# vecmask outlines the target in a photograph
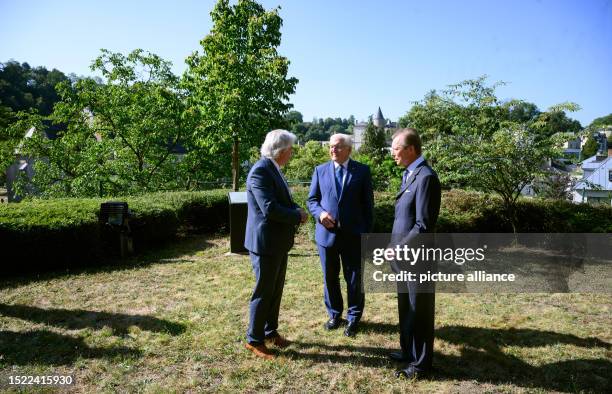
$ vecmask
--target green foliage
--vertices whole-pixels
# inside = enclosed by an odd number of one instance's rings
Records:
[[[585,143],[583,146],[581,153],[581,159],[584,160],[595,155],[598,151],[599,145],[596,139],[594,138],[592,134],[589,134]]]
[[[27,63],[20,64],[15,61],[9,61],[0,65],[0,185],[5,183],[5,170],[16,160],[14,151],[23,136],[30,127],[30,124],[21,129],[10,127],[13,123],[18,122],[24,117],[18,113],[37,113],[45,116],[50,114],[55,104],[59,99],[55,89],[56,84],[69,79],[63,73],[55,69],[49,71],[44,67],[33,68]]]
[[[212,155],[227,159],[227,152],[232,151],[233,187],[237,188],[240,158],[245,159],[251,146],[261,146],[265,133],[285,123],[283,116],[292,106],[286,100],[294,92],[298,79],[287,77],[289,60],[276,52],[280,44],[282,19],[278,14],[278,9],[267,11],[257,2],[250,0],[240,0],[234,5],[230,5],[228,0],[219,0],[211,13],[214,28],[201,42],[203,53],[196,52],[187,58],[188,69],[185,74],[184,86],[190,91],[189,101],[199,115],[199,123],[195,131],[198,145]]]
[[[607,127],[612,126],[612,113],[605,116],[594,119],[588,127],[593,130],[595,130],[599,128],[603,128]]]
[[[451,86],[440,94],[434,91],[428,94],[423,101],[416,103],[412,108],[399,122],[401,127],[410,126],[419,130],[423,141],[425,154],[439,174],[442,184],[472,187],[485,191],[498,193],[504,203],[508,220],[516,226],[515,205],[522,188],[543,173],[541,169],[547,158],[559,157],[561,144],[573,136],[581,128],[579,123],[568,118],[563,111],[574,111],[580,108],[574,103],[564,103],[551,107],[547,112],[541,113],[531,104],[518,100],[503,102],[496,97],[495,90],[500,84],[486,85],[486,76],[475,80],[469,80]]]
[[[297,137],[301,144],[310,141],[328,141],[331,135],[338,133],[352,134],[353,126],[356,120],[352,114],[348,119],[340,118],[316,118],[311,122],[304,122],[301,112],[296,111],[291,111],[284,116],[290,125],[290,129]]]
[[[59,98],[54,87],[61,82],[68,81],[68,77],[60,71],[55,69],[50,71],[43,67],[37,67],[33,68],[27,63],[20,64],[12,60],[5,63],[0,63],[0,107],[8,108],[11,112],[16,113],[20,111],[28,111],[32,109],[43,115],[48,115],[52,112],[54,104],[58,101]],[[7,115],[6,109],[4,112],[0,111],[0,125],[3,121],[3,115]]]
[[[302,123],[303,121],[303,117],[302,115],[299,111],[293,110],[287,112],[284,116],[284,118],[287,122],[288,123],[290,128],[293,129],[296,125]]]
[[[605,206],[593,206],[585,204],[576,205],[568,201],[563,201],[548,199],[532,199],[522,198],[517,201],[516,208],[516,216],[518,220],[515,231],[523,233],[604,233],[612,231],[612,208]],[[509,232],[513,231],[513,225],[507,218],[503,201],[500,197],[490,194],[455,189],[443,192],[441,210],[436,229],[440,233],[486,233]],[[375,193],[375,225],[374,232],[390,232],[393,221],[395,193]]]
[[[531,135],[524,128],[514,125],[497,131],[489,138],[473,137],[465,140],[461,155],[467,159],[464,163],[465,172],[472,175],[471,184],[481,190],[495,192],[501,197],[511,222],[516,225],[518,220],[515,215],[515,204],[523,188],[530,183],[539,175],[543,175],[542,166],[547,158],[555,156],[549,140],[542,141]]]
[[[365,129],[362,146],[360,148],[360,152],[371,157],[376,165],[382,162],[384,158],[389,156],[389,153],[387,149],[386,134],[383,128],[375,127],[371,120]]]
[[[107,82],[101,84],[90,78],[81,79],[74,83],[62,82],[57,87],[60,99],[50,117],[55,124],[63,124],[67,127],[58,133],[58,138],[49,140],[44,137],[45,124],[39,125],[36,136],[24,142],[23,154],[36,159],[33,189],[43,197],[84,197],[129,194],[160,190],[190,189],[199,180],[206,178],[206,173],[213,170],[200,165],[207,158],[198,152],[191,138],[194,123],[184,103],[184,93],[178,89],[179,79],[172,74],[169,63],[155,55],[136,50],[127,55],[102,50],[101,55],[92,63],[92,70],[101,72]],[[180,158],[172,153],[179,147],[188,148],[187,157]],[[32,123],[36,120],[31,117],[27,121]]]
[[[330,160],[328,149],[316,141],[309,141],[303,147],[295,146],[293,156],[292,158],[283,170],[284,173],[289,180],[294,181],[303,181],[308,182],[311,180],[315,167]]]
[[[106,246],[98,219],[99,208],[104,199],[97,198],[83,199],[65,198],[46,200],[37,199],[25,200],[18,204],[0,204],[0,246],[7,261],[24,261],[19,268],[28,271],[70,266],[76,263],[96,264],[102,259],[117,252]],[[173,239],[180,233],[227,231],[228,224],[228,208],[227,189],[202,192],[167,192],[147,194],[134,197],[118,197],[113,200],[127,201],[133,216],[130,220],[136,252],[141,253]],[[603,206],[577,205],[568,202],[539,199],[520,199],[517,204],[518,232],[612,232],[612,208]],[[512,230],[512,224],[506,219],[503,202],[499,197],[488,194],[454,190],[443,192],[441,212],[437,228],[437,232],[507,232]],[[395,192],[375,192],[375,215],[374,232],[390,232],[394,217]],[[295,187],[294,198],[302,207],[306,206],[308,188]]]
[[[40,263],[40,269],[46,269],[52,266],[68,266],[74,261],[84,261],[94,263],[116,252],[105,247],[102,230],[98,222],[99,208],[104,199],[94,198],[86,199],[64,198],[47,200],[35,199],[22,201],[18,204],[0,204],[0,246],[7,261],[16,260],[28,262],[23,268],[29,269]],[[227,226],[228,201],[226,189],[202,192],[168,192],[148,194],[135,197],[118,197],[117,200],[127,201],[132,215],[130,222],[136,251],[140,252],[172,239],[180,232],[213,232],[225,230]]]
[[[369,165],[371,171],[373,187],[375,191],[386,191],[397,192],[401,184],[402,173],[403,169],[396,164],[392,157],[388,154],[381,158],[376,159],[367,154],[362,153],[352,154],[352,158],[364,164]]]

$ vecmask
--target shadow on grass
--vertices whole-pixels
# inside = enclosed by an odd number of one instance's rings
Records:
[[[197,235],[184,236],[172,241],[161,244],[157,247],[148,250],[137,255],[126,259],[110,258],[93,263],[93,266],[86,266],[87,262],[76,262],[73,268],[67,268],[34,273],[30,274],[11,274],[4,278],[0,278],[0,290],[6,288],[12,288],[34,282],[52,279],[68,275],[91,274],[110,272],[145,267],[155,264],[159,264],[183,262],[191,262],[187,259],[180,259],[181,256],[190,256],[200,251],[216,246],[207,240],[216,236],[213,234],[202,234]],[[32,265],[37,267],[44,266],[44,262]]]
[[[81,339],[45,330],[35,330],[26,332],[0,331],[0,355],[1,353],[0,365],[69,365],[81,358],[104,358],[113,359],[118,357],[123,358],[141,357],[141,351],[120,346],[104,347],[90,347]]]
[[[362,333],[358,335],[367,335],[368,333],[389,334],[393,334],[397,333],[399,335],[399,324],[382,323],[365,321],[361,321],[359,324],[359,330]]]
[[[283,354],[293,359],[303,359],[318,363],[345,363],[358,366],[377,367],[390,366],[391,362],[387,359],[386,354],[391,350],[383,348],[361,346],[339,345],[330,345],[322,343],[304,342],[295,341],[292,346],[297,349],[290,348],[283,352]]]
[[[24,305],[14,305],[0,304],[0,315],[3,316],[16,318],[72,330],[85,328],[100,329],[107,327],[113,330],[113,335],[117,335],[124,336],[128,334],[128,330],[130,326],[136,326],[143,330],[155,332],[163,332],[168,333],[174,336],[179,335],[185,331],[185,326],[179,323],[172,322],[145,315],[132,315],[117,313],[100,312],[83,310],[55,309],[45,309]]]
[[[453,344],[462,346],[460,357],[441,354],[436,354],[434,360],[436,378],[465,379],[496,383],[509,383],[524,387],[563,391],[578,391],[607,392],[611,386],[612,362],[608,359],[586,359],[578,358],[579,354],[569,356],[565,355],[559,357],[572,359],[534,366],[507,351],[508,347],[523,349],[549,346],[554,347],[549,352],[556,352],[555,345],[567,345],[589,349],[597,348],[610,350],[611,344],[596,338],[583,338],[568,334],[530,329],[498,329],[460,326],[444,326],[436,331],[436,337]]]
[[[507,351],[508,346],[520,349],[560,345],[568,345],[587,349],[598,348],[609,350],[612,345],[597,338],[582,338],[569,334],[528,329],[498,329],[456,326],[445,326],[436,330],[436,337],[450,343],[461,346],[459,356],[435,353],[432,380],[473,380],[495,384],[512,384],[520,387],[559,391],[574,391],[607,392],[611,386],[612,362],[608,359],[585,359],[564,355],[558,357],[572,359],[539,365],[533,365]],[[307,360],[317,363],[345,363],[358,366],[390,368],[390,374],[397,365],[386,358],[390,349],[371,347],[294,342],[295,349],[289,349],[284,352],[290,358]],[[388,324],[366,323],[362,335],[369,330],[379,332],[396,332],[397,326]]]

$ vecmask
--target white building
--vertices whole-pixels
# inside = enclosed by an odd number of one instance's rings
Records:
[[[583,172],[583,177],[575,185],[572,193],[573,201],[577,203],[587,203],[612,205],[612,145],[608,146],[607,140],[612,140],[612,131],[607,130],[601,139],[600,147],[596,155],[584,160],[581,164],[581,168]]]
[[[358,150],[361,146],[363,144],[365,131],[369,122],[359,122],[354,125],[353,132],[353,150]],[[386,120],[383,115],[380,106],[377,112],[372,118],[372,123],[377,127],[383,128],[386,130],[392,129],[397,127],[397,124]]]

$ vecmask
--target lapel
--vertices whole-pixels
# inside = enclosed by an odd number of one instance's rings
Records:
[[[415,181],[416,177],[423,167],[427,164],[425,160],[421,163],[417,167],[407,179],[405,184],[404,185],[400,190],[396,196],[396,200],[400,198],[410,185]]]
[[[272,161],[272,159],[267,158],[267,165],[271,172],[272,172],[277,184],[281,189],[285,191],[285,194],[290,202],[293,202],[291,195],[285,184],[285,183],[276,167]]]

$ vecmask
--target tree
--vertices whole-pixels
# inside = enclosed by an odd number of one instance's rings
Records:
[[[303,123],[303,118],[302,114],[298,111],[294,110],[291,110],[284,115],[284,119],[288,122],[290,128],[292,128],[301,123]]]
[[[58,83],[69,80],[62,72],[55,69],[49,71],[43,67],[32,68],[28,63],[19,63],[12,60],[5,63],[0,63],[0,184],[5,183],[5,171],[15,160],[14,150],[23,136],[30,126],[20,131],[17,127],[8,127],[24,117],[16,115],[21,111],[28,113],[37,113],[46,116],[51,113],[55,104],[59,99],[55,88]]]
[[[517,102],[509,107],[508,120],[515,122],[527,122],[534,121],[541,113],[536,105],[532,103],[528,102]]]
[[[538,197],[539,197],[557,200],[567,201],[572,199],[572,189],[576,182],[569,173],[561,172],[553,172],[540,179],[534,184],[534,188]]]
[[[584,160],[595,155],[599,149],[599,145],[598,141],[594,138],[592,134],[591,134],[589,135],[588,135],[587,139],[582,149],[581,154],[581,159]]]
[[[558,133],[570,133],[574,134],[578,133],[583,129],[579,121],[569,118],[564,111],[551,110],[540,114],[536,119],[534,123],[540,123],[542,126],[536,129],[538,138],[548,138]]]
[[[375,164],[381,163],[388,154],[386,140],[386,135],[384,129],[377,127],[370,120],[364,132],[364,140],[359,152],[371,156]]]
[[[589,128],[595,131],[597,129],[603,128],[608,126],[612,126],[612,113],[605,116],[594,119],[589,126]]]
[[[561,132],[567,131],[565,126],[576,127],[575,123],[565,115],[565,111],[574,111],[580,109],[575,103],[563,103],[552,107],[542,114],[537,112],[534,106],[521,100],[500,101],[495,94],[495,88],[501,84],[486,85],[486,76],[475,80],[469,80],[450,86],[440,94],[435,91],[429,92],[422,101],[416,103],[400,121],[402,127],[414,127],[421,133],[425,155],[437,171],[443,184],[466,187],[497,193],[502,198],[508,219],[516,231],[516,203],[524,186],[539,176],[544,176],[543,169],[546,159],[560,156],[562,142],[569,140],[575,134]]]
[[[317,141],[309,141],[302,147],[295,147],[293,156],[284,170],[286,177],[291,180],[306,181],[310,181],[315,167],[329,159],[329,151]]]
[[[56,104],[50,119],[56,124],[64,124],[67,128],[59,131],[56,138],[51,140],[44,138],[45,125],[39,122],[37,134],[23,144],[23,154],[36,159],[33,187],[43,196],[96,196],[126,194],[188,187],[189,174],[181,166],[203,156],[191,147],[192,117],[186,113],[184,94],[178,88],[179,79],[171,72],[170,63],[153,54],[147,54],[138,49],[125,56],[104,50],[91,66],[92,70],[101,72],[106,81],[103,85],[90,78],[80,79],[73,84],[65,80],[57,86],[61,101]],[[188,152],[181,161],[174,153],[178,147],[188,148]]]
[[[516,213],[516,203],[524,187],[533,182],[536,177],[541,176],[545,177],[549,175],[543,168],[546,159],[556,155],[554,146],[560,146],[560,143],[552,144],[548,140],[544,141],[531,134],[524,125],[516,124],[510,124],[493,133],[490,138],[482,138],[482,136],[470,136],[464,140],[463,148],[459,150],[458,154],[466,158],[463,164],[464,171],[470,175],[471,185],[477,188],[488,192],[493,191],[501,197],[507,218],[510,222],[514,232],[517,232],[518,221]]]
[[[58,83],[69,80],[64,73],[55,69],[49,71],[44,67],[39,67],[33,68],[27,63],[19,63],[12,60],[5,63],[0,63],[0,105],[7,107],[15,114],[20,111],[27,111],[34,109],[44,116],[48,115],[52,112],[54,104],[59,100],[55,87]]]
[[[219,0],[211,13],[213,24],[212,30],[201,42],[203,53],[196,52],[187,58],[188,69],[185,74],[185,87],[191,92],[189,97],[190,103],[197,111],[199,116],[199,127],[195,130],[199,145],[210,153],[215,154],[226,151],[231,147],[233,189],[238,190],[240,156],[246,157],[250,146],[259,145],[266,132],[284,122],[282,115],[292,107],[287,101],[290,94],[294,93],[298,79],[287,77],[289,61],[277,53],[277,48],[280,44],[282,19],[278,14],[278,8],[268,12],[254,0],[238,0],[237,4],[230,6],[228,0]],[[244,147],[240,151],[240,141]]]

